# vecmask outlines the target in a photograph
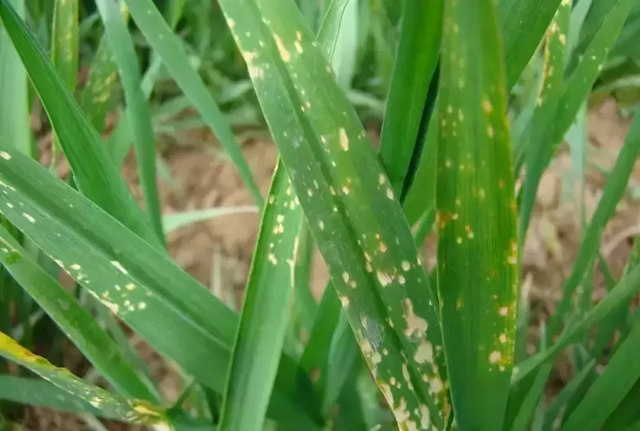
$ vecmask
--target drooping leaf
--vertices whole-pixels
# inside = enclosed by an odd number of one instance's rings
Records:
[[[163,410],[141,401],[129,401],[90,384],[75,376],[65,369],[54,366],[44,358],[38,356],[23,348],[11,338],[0,332],[0,356],[5,358],[29,369],[57,387],[88,403],[108,417],[114,417],[126,422],[149,424],[166,424]]]
[[[600,323],[603,319],[607,318],[612,311],[617,309],[622,304],[630,300],[640,289],[640,266],[636,268],[623,277],[615,288],[610,292],[588,312],[572,325],[566,328],[557,338],[554,344],[546,350],[531,357],[520,363],[515,367],[511,380],[513,384],[522,380],[538,370],[540,366],[548,361],[553,360],[569,345],[585,335],[591,327]]]
[[[20,377],[9,375],[0,375],[0,399],[33,406],[38,406],[51,408],[56,410],[65,411],[76,413],[87,413],[112,419],[119,419],[119,416],[108,416],[109,412],[105,412],[93,406],[88,402],[65,391],[42,379]]]
[[[169,214],[163,216],[162,220],[164,231],[167,234],[181,227],[187,226],[197,222],[209,220],[220,216],[249,213],[257,213],[258,209],[254,206],[240,206],[236,207],[224,207],[190,211],[186,212]]]
[[[79,305],[74,297],[35,263],[15,239],[4,228],[0,227],[0,261],[10,274],[55,322],[87,358],[116,389],[120,393],[127,397],[144,399],[151,402],[159,402],[156,393],[151,383],[141,378],[121,354],[118,347],[98,325],[90,314]]]
[[[635,112],[635,117],[625,142],[614,167],[607,179],[603,193],[591,221],[584,234],[577,257],[570,275],[563,288],[563,297],[550,321],[549,330],[556,333],[570,312],[574,295],[585,274],[597,255],[601,233],[609,219],[614,215],[618,201],[622,198],[636,159],[640,153],[640,107]]]

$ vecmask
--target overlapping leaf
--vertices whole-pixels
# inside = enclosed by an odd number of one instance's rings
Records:
[[[0,17],[28,72],[34,86],[38,92],[62,147],[74,173],[74,178],[80,190],[88,197],[139,235],[155,244],[159,244],[144,215],[140,210],[115,166],[109,160],[108,154],[98,134],[81,112],[80,108],[57,75],[51,63],[25,25],[6,0],[1,0],[0,5]]]
[[[238,168],[256,203],[261,205],[263,200],[260,192],[247,163],[237,143],[232,130],[203,82],[191,65],[180,40],[173,32],[151,0],[125,0],[133,18],[155,52],[162,60],[166,68],[212,130],[218,137],[222,145]]]
[[[309,224],[310,228],[329,267],[332,279],[369,366],[401,426],[424,426],[432,420],[435,428],[442,428],[444,423],[441,410],[446,402],[446,389],[441,379],[442,367],[439,327],[435,305],[427,279],[418,264],[411,234],[401,209],[353,110],[334,80],[325,59],[294,6],[285,1],[268,2],[238,1],[221,1],[228,23],[243,54],[267,120]]]
[[[219,392],[223,390],[231,345],[237,319],[236,315],[191,277],[179,268],[163,253],[135,235],[68,186],[52,177],[35,162],[7,147],[0,146],[0,188],[3,198],[0,202],[0,211],[71,276],[159,351],[176,362],[186,371],[194,376],[203,384]],[[293,409],[292,390],[283,383],[277,383],[281,386],[274,391],[280,410],[293,420],[303,420],[306,416],[304,409]],[[282,357],[282,380],[299,372],[290,358]]]

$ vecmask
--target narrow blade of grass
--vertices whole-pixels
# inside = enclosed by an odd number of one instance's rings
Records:
[[[78,0],[55,0],[51,41],[51,56],[52,62],[65,87],[73,94],[77,83],[78,69],[79,32],[78,25],[79,16]]]
[[[112,158],[117,166],[121,166],[130,148],[132,139],[129,123],[126,116],[120,116],[118,123],[111,135],[109,148]],[[148,101],[152,93],[156,82],[162,69],[162,59],[157,55],[152,55],[151,64],[145,72],[141,82],[141,89]],[[100,82],[100,75],[109,73],[113,73],[114,81],[116,76],[116,66],[111,59],[110,46],[106,43],[101,43],[100,50],[104,45],[105,51],[103,69],[100,74],[96,69],[96,82]],[[181,3],[171,2],[168,5],[169,15],[168,19],[171,24],[171,28],[174,29],[180,19],[182,11]],[[104,87],[97,86],[96,90],[100,97],[96,102],[96,109],[101,108],[104,104],[100,104],[107,97],[107,93],[112,91],[112,82],[105,82]],[[124,8],[123,12],[129,17],[128,9]],[[161,133],[159,129],[155,129],[155,133]],[[189,102],[188,106],[192,106]]]
[[[571,309],[574,295],[585,273],[592,264],[597,254],[599,246],[601,233],[609,219],[614,215],[617,204],[625,192],[635,161],[640,153],[640,108],[635,110],[634,120],[622,149],[614,167],[607,179],[602,196],[590,223],[585,233],[575,262],[570,275],[563,288],[563,297],[550,321],[549,327],[550,335],[557,333],[564,320]]]
[[[96,323],[92,316],[77,303],[75,298],[46,273],[34,262],[20,245],[4,228],[0,227],[0,261],[7,270],[62,330],[89,360],[118,391],[127,397],[144,399],[151,402],[158,402],[157,395],[150,381],[141,379],[122,355],[116,345]]]
[[[428,124],[420,159],[415,175],[413,183],[406,196],[403,206],[406,216],[410,224],[414,224],[428,211],[435,211],[436,168],[438,143],[438,115],[432,115]],[[437,104],[434,109],[436,113],[438,109]]]
[[[566,408],[568,402],[584,383],[593,371],[596,364],[595,360],[591,360],[585,367],[572,377],[570,381],[564,386],[560,392],[554,399],[552,403],[546,410],[545,415],[543,429],[548,430],[559,428],[558,424],[562,422],[564,411]]]
[[[335,332],[339,320],[341,308],[339,299],[334,289],[329,285],[325,290],[319,305],[317,314],[312,327],[308,342],[300,362],[302,367],[312,376],[316,374],[326,367],[326,359],[329,353],[332,337]]]
[[[445,1],[442,69],[439,108],[439,136],[436,195],[438,232],[438,284],[444,343],[456,422],[461,429],[492,430],[501,428],[507,401],[510,374],[513,364],[515,329],[515,315],[518,291],[518,254],[513,172],[506,115],[506,101],[503,63],[496,10],[493,0],[482,0],[462,5],[455,0]],[[491,397],[477,397],[490,391]]]
[[[618,330],[622,336],[626,330],[630,303],[625,303],[612,313],[597,329],[590,351],[590,355],[594,358],[600,358],[612,341]],[[617,281],[612,274],[607,262],[601,254],[599,254],[599,265],[600,271],[603,275],[604,281],[607,291],[610,291],[616,287]],[[635,241],[630,257],[624,272],[625,274],[636,266],[637,253],[640,251],[638,247],[638,241]]]
[[[282,187],[289,183],[284,167],[279,163],[275,173],[268,199],[262,218],[262,227],[256,247],[233,353],[233,358],[226,387],[219,426],[220,430],[262,430],[266,411],[289,319],[295,276],[295,266],[303,212],[296,210],[295,196],[291,188]],[[246,410],[250,405],[252,410],[250,415]]]
[[[132,136],[136,151],[136,162],[148,218],[161,243],[165,243],[161,219],[161,206],[158,194],[156,174],[156,157],[155,140],[148,103],[141,89],[141,77],[134,45],[120,11],[119,3],[112,0],[97,0],[97,4],[116,65],[117,65],[126,100],[126,111],[132,131]]]
[[[155,52],[162,60],[165,66],[185,95],[189,98],[204,120],[216,135],[238,169],[258,206],[262,205],[263,199],[254,178],[231,129],[216,103],[198,74],[191,66],[181,41],[173,32],[151,0],[125,0],[133,19]]]
[[[331,64],[334,71],[337,83],[346,90],[350,89],[357,65],[357,42],[359,31],[358,0],[335,0],[329,4],[318,34],[318,42],[322,45],[327,58]]]
[[[285,1],[225,1],[220,3],[246,62],[263,110],[309,224],[310,229],[329,267],[332,280],[369,366],[402,427],[431,422],[435,428],[443,428],[441,406],[446,405],[446,389],[439,374],[443,372],[438,319],[434,300],[427,280],[418,263],[411,233],[399,205],[356,116],[344,94],[336,84],[325,59],[295,7]],[[410,383],[399,388],[390,384],[391,377]],[[423,380],[434,382],[430,389]],[[399,346],[403,348],[406,356],[401,354]]]
[[[348,321],[345,314],[341,314],[334,335],[331,340],[325,374],[321,376],[321,384],[324,389],[322,392],[322,411],[326,416],[342,392],[347,381],[361,369],[361,361],[357,344],[350,329]]]
[[[533,383],[526,391],[522,399],[513,405],[511,403],[514,398],[509,397],[509,403],[505,423],[509,430],[515,431],[526,430],[536,409],[543,400],[542,396],[546,387],[546,383],[553,368],[553,363],[547,363],[542,366],[533,379]],[[544,324],[540,330],[540,337],[541,351],[544,351],[546,344],[546,337]]]
[[[563,431],[582,431],[599,430],[606,420],[640,377],[640,364],[638,360],[640,341],[640,325],[637,321],[630,333],[610,359],[604,371],[596,380],[580,403],[567,420],[563,427]]]
[[[301,346],[301,341],[306,339],[312,329],[318,309],[318,304],[312,292],[312,267],[315,249],[315,245],[306,225],[303,220],[303,225],[300,236],[296,263],[294,289],[294,306],[290,326],[292,335],[295,335],[298,345]],[[297,211],[302,211],[298,206]]]
[[[581,34],[586,17],[593,3],[593,0],[579,0],[572,10],[569,31],[567,35],[567,51],[569,54],[573,53],[578,43],[580,35]]]
[[[626,301],[629,301],[640,289],[640,267],[637,267],[620,280],[617,287],[607,294],[603,299],[571,326],[566,328],[557,338],[554,344],[546,350],[531,357],[516,366],[511,379],[513,384],[518,382],[529,376],[539,368],[542,364],[554,359],[569,345],[585,335],[590,328],[608,317],[610,313]]]
[[[237,207],[225,207],[196,210],[187,212],[170,214],[163,216],[163,222],[164,232],[167,234],[181,227],[187,226],[198,222],[210,220],[219,217],[228,215],[252,213],[257,213],[258,209],[254,206],[239,206]]]
[[[96,386],[91,385],[70,373],[68,370],[54,366],[47,360],[30,352],[19,345],[15,340],[0,332],[0,356],[27,368],[59,388],[88,403],[108,417],[114,417],[126,422],[147,424],[152,425],[166,424],[163,411],[141,401],[130,401],[108,392]]]
[[[402,191],[419,137],[419,130],[430,84],[435,77],[440,51],[443,0],[429,0],[427,1],[408,1],[404,3],[399,44],[382,127],[380,150],[381,159],[393,188]]]
[[[571,2],[561,2],[545,34],[542,69],[531,121],[528,131],[541,126],[541,119],[545,118],[550,105],[563,90],[564,80],[563,74],[566,55],[566,37],[568,29],[571,6]],[[536,374],[512,389],[509,398],[506,417],[506,426],[513,430],[526,428],[544,390],[552,368],[554,364],[545,364]],[[516,349],[527,343],[528,322],[525,322],[520,334],[525,334],[524,338],[519,339],[516,335]],[[531,159],[533,149],[527,139],[521,145],[526,153],[525,158]],[[521,232],[519,248],[522,249],[525,238]],[[523,306],[522,302],[529,299],[519,298],[519,308]],[[525,138],[528,133],[520,138]]]
[[[84,116],[70,93],[64,88],[64,84],[56,74],[50,62],[22,21],[6,0],[0,0],[0,16],[38,92],[74,173],[76,183],[84,194],[139,235],[154,244],[159,244],[144,215],[140,210],[115,166],[109,162],[109,157],[99,136]]]
[[[106,37],[104,34],[99,43],[95,56],[90,65],[88,80],[81,94],[80,103],[83,111],[87,116],[89,121],[98,132],[102,132],[104,128],[104,124],[107,113],[111,107],[111,102],[115,84],[118,78],[117,71],[117,67],[113,60],[111,50]]]
[[[29,118],[28,97],[27,76],[19,57],[12,43],[3,26],[0,29],[0,93],[6,102],[0,104],[0,140],[16,147],[26,154],[31,154],[31,130]],[[24,0],[10,0],[18,15],[23,16],[25,7]]]

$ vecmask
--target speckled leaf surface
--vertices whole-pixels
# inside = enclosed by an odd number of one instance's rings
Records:
[[[76,281],[161,352],[174,360],[208,386],[218,390],[222,389],[226,367],[233,333],[237,320],[235,315],[195,280],[172,263],[168,256],[132,233],[70,187],[51,176],[36,163],[7,147],[0,150],[0,212],[27,236]],[[201,363],[208,363],[210,367],[202,367]]]
[[[518,245],[516,235],[516,211],[506,112],[504,65],[494,0],[463,1],[447,0],[445,4],[439,113],[439,138],[436,193],[438,236],[438,287],[445,349],[455,417],[460,430],[500,430],[508,393],[510,372],[512,368],[515,331],[515,314],[518,285]]]
[[[53,177],[36,162],[0,143],[0,213],[29,238],[84,288],[165,356],[173,360],[202,384],[218,392],[223,391],[228,369],[230,350],[238,320],[236,315],[202,285],[172,262],[166,254],[141,239],[72,188]],[[299,372],[296,364],[290,357],[282,355],[274,394],[281,408],[273,414],[284,412],[294,420],[305,415],[305,411],[292,408],[293,399],[285,380]]]
[[[442,364],[440,332],[434,300],[426,277],[418,263],[412,236],[399,204],[355,113],[335,81],[330,67],[294,5],[288,1],[227,0],[220,3],[247,64],[264,113],[312,232],[329,267],[331,277],[368,365],[401,427],[444,428],[442,411],[446,402],[446,387],[442,380]]]

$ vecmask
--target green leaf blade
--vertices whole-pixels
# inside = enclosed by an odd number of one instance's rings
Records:
[[[284,167],[279,163],[275,172],[268,201],[264,210],[259,237],[252,264],[239,327],[233,351],[233,358],[226,388],[219,426],[221,430],[238,430],[249,431],[262,429],[270,395],[287,329],[292,299],[295,267],[299,237],[303,219],[290,186]],[[247,406],[252,408],[252,414],[247,414]]]
[[[513,363],[518,281],[518,252],[513,173],[506,116],[504,69],[495,7],[492,0],[476,1],[463,6],[452,0],[445,3],[440,104],[440,117],[436,197],[438,226],[438,284],[444,342],[456,421],[461,429],[491,430],[500,429],[508,394],[509,378]],[[492,396],[478,396],[488,393]]]
[[[141,76],[134,45],[120,10],[119,4],[111,0],[98,0],[97,5],[103,21],[106,35],[109,41],[115,62],[118,68],[121,82],[124,90],[127,106],[126,112],[132,129],[133,140],[136,150],[136,160],[146,208],[147,215],[160,241],[164,244],[164,236],[161,218],[161,206],[158,194],[156,175],[156,160],[155,139],[149,110],[149,106],[141,88]]]
[[[0,103],[0,140],[10,144],[20,149],[26,154],[31,154],[31,134],[29,118],[28,95],[27,75],[18,55],[5,29],[1,26],[0,31],[0,92],[4,99],[12,103]],[[20,15],[24,15],[24,0],[12,0],[11,4]]]
[[[52,36],[51,58],[58,74],[62,79],[66,88],[73,92],[76,86],[78,71],[78,52],[79,42],[78,25],[79,13],[78,0],[55,0]]]
[[[380,149],[381,159],[393,188],[401,193],[404,185],[419,137],[419,129],[427,101],[427,95],[431,81],[435,79],[435,74],[439,58],[443,0],[432,0],[428,1],[406,1],[404,7],[400,39],[382,128]]]

